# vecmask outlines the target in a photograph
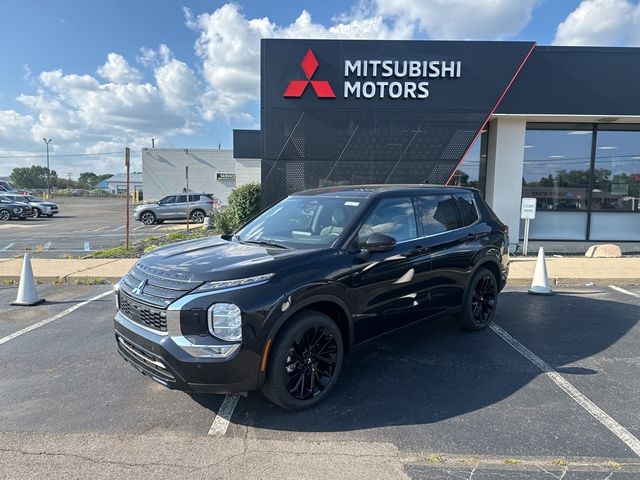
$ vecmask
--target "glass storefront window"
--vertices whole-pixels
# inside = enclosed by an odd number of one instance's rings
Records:
[[[640,131],[609,131],[600,129],[597,135],[597,140],[592,197],[592,211],[631,211],[640,212]]]
[[[454,174],[450,182],[451,185],[472,187],[477,188],[481,188],[479,183],[480,177],[480,158],[481,142],[478,138],[467,153]]]
[[[537,198],[537,209],[544,211],[585,211],[588,207],[588,197],[592,131],[589,125],[589,130],[570,130],[528,129],[526,133],[523,178],[523,197],[532,197]]]

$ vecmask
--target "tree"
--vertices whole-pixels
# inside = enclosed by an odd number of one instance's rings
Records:
[[[10,176],[11,182],[18,188],[28,189],[47,188],[47,174],[50,174],[50,181],[52,186],[55,186],[58,178],[56,171],[47,169],[46,167],[32,165],[31,167],[24,167],[14,168]]]
[[[78,182],[81,188],[87,189],[91,189],[95,188],[98,183],[113,176],[112,174],[108,174],[98,175],[92,172],[81,172],[78,178]]]

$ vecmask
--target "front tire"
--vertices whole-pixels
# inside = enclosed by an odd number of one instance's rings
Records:
[[[0,210],[0,221],[6,221],[10,220],[11,216],[9,210],[3,209],[4,210]]]
[[[149,211],[148,211],[141,213],[140,218],[141,222],[145,225],[151,225],[155,223],[156,221],[156,217],[154,213]]]
[[[278,334],[273,344],[269,358],[265,382],[262,388],[263,394],[274,403],[288,410],[301,411],[315,406],[327,397],[337,382],[342,366],[344,354],[342,335],[337,325],[328,315],[309,309],[294,316]]]
[[[39,208],[34,208],[33,210],[36,218],[38,218],[42,216],[42,213]]]
[[[498,287],[497,281],[495,276],[488,268],[480,267],[474,274],[464,294],[463,305],[463,310],[458,316],[458,320],[461,326],[468,330],[479,330],[483,329],[490,324],[494,317],[497,305]]]

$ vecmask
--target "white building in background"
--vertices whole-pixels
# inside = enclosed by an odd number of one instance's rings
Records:
[[[185,167],[189,166],[189,190],[196,192],[211,193],[222,205],[226,205],[231,191],[238,186],[254,182],[259,183],[261,174],[260,159],[234,159],[232,150],[227,149],[161,148],[142,148],[142,161],[144,177],[144,189],[145,201],[159,200],[164,196],[181,192],[186,186]]]

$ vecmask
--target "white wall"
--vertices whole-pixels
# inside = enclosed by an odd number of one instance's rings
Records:
[[[502,221],[509,226],[511,243],[517,243],[520,236],[520,206],[521,202],[526,120],[519,118],[498,118],[492,120],[490,124],[487,158],[486,188],[485,195],[487,202]]]
[[[235,180],[217,180],[217,173],[236,173],[236,163],[230,150],[189,149],[187,154],[184,149],[178,149],[142,148],[143,182],[145,199],[150,201],[159,199],[170,194],[180,193],[185,186],[185,166],[189,165],[189,189],[198,192],[212,193],[222,204],[227,204],[229,194],[236,185]]]
[[[250,183],[261,183],[261,159],[247,159],[237,158],[236,161],[236,185],[239,186]]]

